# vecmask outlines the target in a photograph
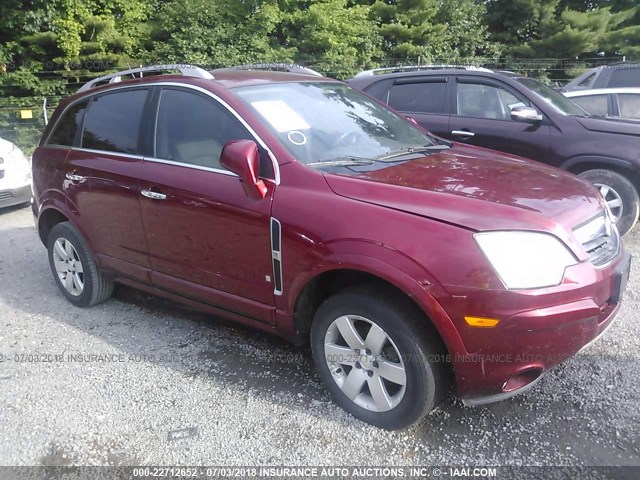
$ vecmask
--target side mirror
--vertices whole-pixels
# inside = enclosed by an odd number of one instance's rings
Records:
[[[260,161],[258,148],[255,142],[250,140],[239,140],[235,141],[231,141],[224,145],[221,153],[220,160],[222,166],[239,176],[247,195],[252,198],[261,199],[265,197],[267,193],[267,188],[263,180],[258,178],[258,174]]]
[[[535,109],[530,107],[524,106],[517,106],[511,109],[510,115],[513,120],[518,121],[529,123],[535,123],[543,120],[543,116]]]

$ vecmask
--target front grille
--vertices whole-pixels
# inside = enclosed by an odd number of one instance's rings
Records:
[[[11,198],[14,196],[10,193],[12,192],[5,191],[4,192],[0,192],[0,200],[4,200],[10,198]]]
[[[595,267],[601,267],[609,263],[618,254],[620,247],[620,237],[616,227],[612,223],[608,215],[602,213],[595,217],[574,228],[573,231],[575,237],[583,246],[589,256],[589,260]]]

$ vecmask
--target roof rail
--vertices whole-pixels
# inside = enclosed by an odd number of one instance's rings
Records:
[[[458,69],[489,72],[493,70],[481,67],[464,65],[444,64],[427,64],[423,65],[382,67],[364,71],[356,74],[355,78],[372,76],[374,75],[388,73],[393,73],[409,71],[431,70],[446,69]]]
[[[199,67],[185,64],[168,64],[164,65],[157,65],[135,68],[118,72],[95,78],[83,85],[77,92],[83,92],[95,87],[99,84],[104,83],[115,83],[120,82],[122,76],[130,75],[134,76],[139,73],[141,79],[143,73],[168,71],[173,70],[178,70],[184,76],[205,79],[214,79],[213,75]]]
[[[312,69],[297,64],[289,63],[281,63],[276,62],[272,63],[265,63],[247,64],[230,67],[227,69],[234,70],[252,70],[275,71],[294,73],[316,76],[323,76],[322,74]]]

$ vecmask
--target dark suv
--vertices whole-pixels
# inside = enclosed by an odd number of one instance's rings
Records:
[[[562,89],[563,92],[588,89],[611,88],[640,87],[640,64],[636,63],[622,63],[597,67],[588,70],[565,85]]]
[[[630,262],[601,195],[588,183],[560,170],[500,153],[437,139],[376,101],[338,81],[311,75],[233,70],[211,73],[194,67],[176,66],[183,74],[138,76],[164,70],[156,66],[122,72],[92,82],[58,106],[33,157],[33,209],[40,238],[47,247],[51,270],[59,289],[74,306],[86,307],[108,299],[116,282],[184,303],[299,343],[310,343],[319,376],[340,405],[360,419],[385,428],[403,428],[427,414],[446,394],[453,371],[458,395],[471,405],[506,399],[533,386],[543,374],[587,345],[608,328],[620,307]],[[136,80],[117,81],[132,73]]]
[[[443,70],[413,71],[377,75],[372,72],[363,72],[347,83],[388,104],[397,110],[414,118],[420,125],[439,136],[469,144],[503,151],[543,162],[578,174],[598,187],[605,198],[621,233],[626,234],[636,222],[640,207],[638,192],[640,185],[640,125],[592,117],[584,110],[558,92],[532,79],[507,72],[499,73],[484,69],[441,69]]]

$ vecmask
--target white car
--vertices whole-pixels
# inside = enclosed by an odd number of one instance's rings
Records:
[[[32,194],[31,189],[31,168],[29,160],[25,157],[24,153],[14,144],[6,140],[0,138],[0,208],[15,205],[26,203],[30,200]]]
[[[561,92],[566,96],[593,115],[614,118],[640,120],[640,88],[634,87],[628,87],[626,88],[610,88],[579,90],[567,92]]]

